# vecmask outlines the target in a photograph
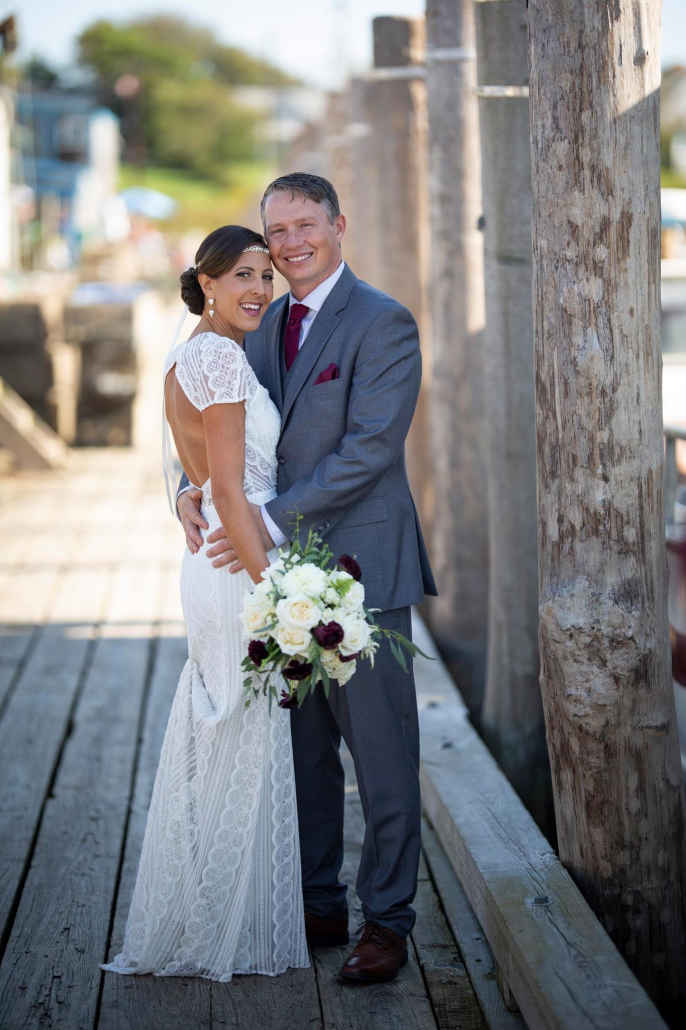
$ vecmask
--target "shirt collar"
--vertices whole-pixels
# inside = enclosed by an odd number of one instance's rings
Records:
[[[321,283],[308,295],[301,301],[296,301],[291,292],[289,295],[289,308],[295,303],[301,303],[305,305],[312,311],[317,312],[319,311],[345,269],[345,262],[342,260],[336,270],[325,280]]]

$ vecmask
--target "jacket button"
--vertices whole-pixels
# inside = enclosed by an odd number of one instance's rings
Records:
[[[279,465],[283,465],[285,462],[285,458],[281,455],[279,455],[277,459]]]

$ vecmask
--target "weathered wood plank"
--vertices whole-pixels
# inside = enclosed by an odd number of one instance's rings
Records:
[[[36,626],[8,625],[0,625],[0,719],[2,714],[8,695],[20,674],[29,652],[36,639],[38,631]]]
[[[33,568],[23,565],[16,569],[6,570],[0,573],[0,720],[5,708],[11,688],[17,681],[17,675],[40,631],[40,627],[49,613],[51,604],[56,599],[59,570],[54,567],[41,567]],[[0,537],[0,551],[4,542]]]
[[[212,1030],[264,1030],[322,1030],[323,1026],[314,971],[313,967],[302,970],[291,969],[279,977],[252,976],[234,977],[229,984],[212,983],[211,987],[212,993]]]
[[[461,956],[482,1009],[489,1030],[527,1030],[522,1016],[508,1011],[496,979],[496,966],[490,946],[459,881],[436,836],[427,821],[423,820],[422,837],[423,849],[450,928],[459,948]]]
[[[0,809],[0,838],[3,842],[0,858],[0,932],[5,933],[47,791],[69,725],[70,715],[94,632],[95,621],[101,613],[102,601],[107,585],[107,578],[75,572],[63,577],[53,614],[62,621],[44,631],[24,670],[0,723],[0,781],[3,785],[3,803]]]
[[[416,950],[439,1030],[486,1030],[486,1024],[478,1001],[464,964],[461,960],[455,941],[445,920],[433,884],[429,881],[420,881],[414,904],[417,914],[417,921],[411,935]]]
[[[434,1030],[436,1024],[413,946],[410,942],[408,964],[393,982],[373,985],[360,985],[338,980],[338,971],[353,945],[337,948],[315,949],[313,953],[325,1030],[398,1030]],[[355,792],[346,795],[345,816],[345,854],[342,877],[349,884],[354,885],[364,831],[364,821],[359,795]],[[354,929],[363,919],[359,900],[352,886],[349,890],[350,923]]]
[[[151,645],[151,616],[159,599],[158,576],[126,571],[117,577],[105,627],[96,647],[51,794],[46,803],[39,835],[0,972],[0,1025],[11,1025],[13,1030],[34,1027],[42,1013],[47,1013],[52,1030],[89,1030],[93,1026],[100,984],[99,962],[103,959],[120,860],[140,718]],[[139,621],[127,624],[122,621],[125,613],[138,615]]]
[[[604,1030],[641,1030],[664,1027],[663,1021],[484,745],[468,721],[466,711],[442,663],[418,659],[415,668],[420,709],[422,791],[425,808],[531,1030],[541,1027],[557,1030],[580,1030],[602,1026]],[[426,630],[418,619],[413,627],[419,647],[431,654],[433,649]]]

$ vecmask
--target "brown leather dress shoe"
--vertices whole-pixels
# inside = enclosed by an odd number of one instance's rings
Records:
[[[338,946],[347,944],[349,940],[348,919],[341,920],[325,919],[305,911],[305,926],[307,942],[313,947]]]
[[[387,981],[396,977],[400,969],[406,965],[408,960],[407,942],[405,938],[390,929],[369,921],[365,923],[361,938],[341,968],[339,974],[344,979],[373,983]]]

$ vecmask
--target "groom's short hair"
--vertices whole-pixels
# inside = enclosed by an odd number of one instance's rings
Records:
[[[295,172],[280,177],[271,182],[266,189],[261,202],[261,214],[263,225],[265,224],[265,207],[268,197],[279,191],[289,192],[292,198],[299,197],[312,200],[324,206],[332,225],[340,212],[340,206],[337,193],[332,183],[322,176],[301,172]]]

